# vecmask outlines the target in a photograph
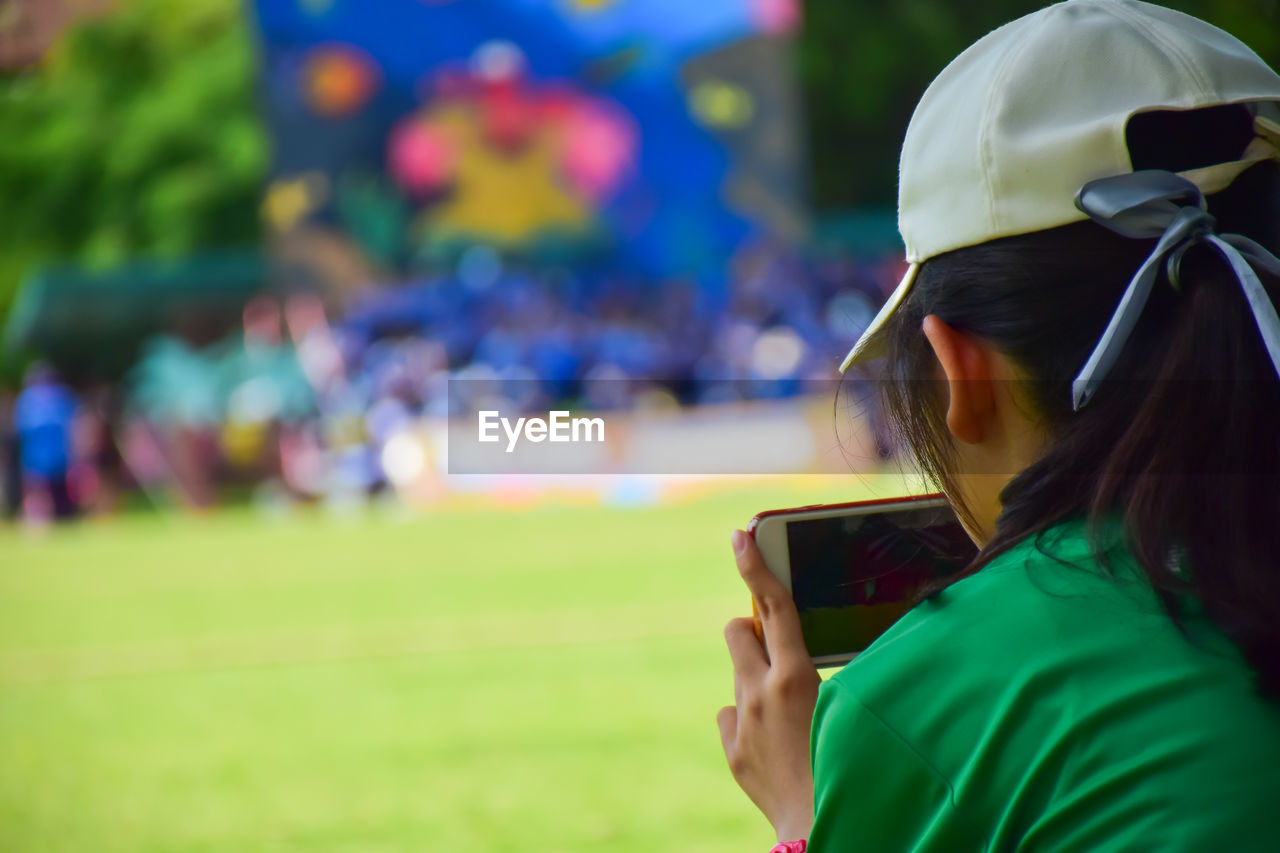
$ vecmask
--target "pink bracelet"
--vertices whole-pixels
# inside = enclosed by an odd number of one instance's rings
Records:
[[[797,841],[781,842],[771,849],[768,853],[805,853],[807,845],[805,838]]]

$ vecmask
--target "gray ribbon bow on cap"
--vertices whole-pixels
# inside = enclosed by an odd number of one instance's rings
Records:
[[[1214,217],[1207,212],[1205,200],[1198,187],[1190,181],[1168,171],[1148,170],[1092,181],[1078,191],[1074,204],[1094,220],[1109,229],[1130,238],[1160,238],[1155,248],[1133,276],[1103,334],[1072,385],[1073,408],[1078,411],[1090,400],[1113,366],[1139,318],[1163,262],[1170,285],[1178,288],[1181,261],[1187,249],[1202,242],[1214,247],[1229,264],[1241,286],[1274,367],[1280,376],[1280,318],[1260,281],[1253,265],[1280,277],[1280,260],[1256,242],[1240,234],[1216,234]]]

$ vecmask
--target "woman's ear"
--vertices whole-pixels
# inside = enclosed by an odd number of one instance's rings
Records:
[[[931,346],[946,378],[949,394],[946,420],[949,431],[960,441],[971,444],[979,444],[987,438],[995,401],[995,377],[987,349],[979,340],[968,334],[954,329],[935,315],[927,315],[923,321],[923,331]]]

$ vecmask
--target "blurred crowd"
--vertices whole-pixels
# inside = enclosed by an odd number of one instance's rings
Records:
[[[482,399],[505,411],[544,412],[554,405],[597,410],[629,408],[640,396],[661,394],[674,405],[703,405],[801,394],[806,380],[835,378],[834,368],[901,272],[897,255],[855,262],[845,255],[803,261],[762,244],[739,252],[722,295],[682,280],[657,283],[576,272],[530,273],[505,269],[498,255],[480,246],[463,253],[452,275],[366,291],[333,318],[316,295],[261,296],[244,307],[242,328],[217,345],[197,348],[168,335],[147,342],[133,370],[116,387],[72,391],[47,364],[32,367],[18,395],[0,403],[6,511],[39,521],[113,509],[122,494],[202,508],[239,493],[264,503],[318,500],[349,506],[419,476],[433,463],[407,435]]]

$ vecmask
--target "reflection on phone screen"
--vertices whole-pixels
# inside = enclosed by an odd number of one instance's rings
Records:
[[[923,585],[955,573],[972,559],[976,549],[947,506],[793,521],[786,523],[793,592],[808,649],[814,658],[848,654],[865,648],[906,611]]]

